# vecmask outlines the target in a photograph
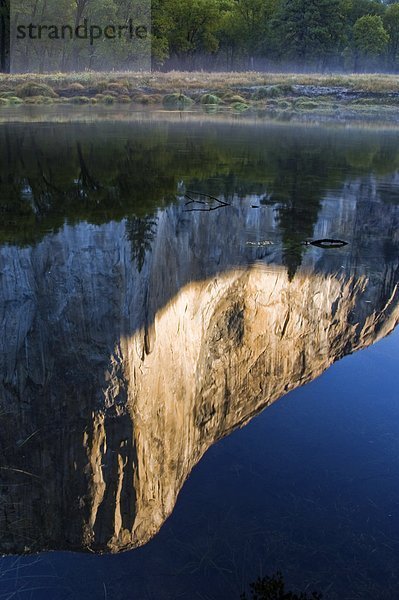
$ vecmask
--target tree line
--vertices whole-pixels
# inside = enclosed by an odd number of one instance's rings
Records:
[[[376,0],[152,0],[151,15],[151,67],[158,69],[206,69],[229,70],[249,69],[268,70],[309,70],[320,71],[333,70],[356,71],[377,70],[395,72],[399,70],[399,2]],[[84,40],[74,40],[61,46],[49,38],[34,44],[29,40],[19,43],[14,52],[18,59],[18,70],[31,71],[63,70],[134,70],[137,66],[137,50],[127,38],[109,40],[104,37],[94,44]],[[139,18],[147,11],[145,16],[149,23],[150,0],[14,0],[11,6],[11,32],[18,22],[30,23],[37,21],[44,23],[81,25],[88,19],[94,22],[121,25],[128,23],[134,13]],[[7,71],[9,64],[10,0],[0,0],[0,70]],[[150,49],[148,44],[142,51],[149,54]]]
[[[153,62],[164,68],[224,68],[229,69],[246,68],[288,70],[340,70],[353,71],[374,70],[395,71],[399,70],[399,3],[379,0],[153,0]]]

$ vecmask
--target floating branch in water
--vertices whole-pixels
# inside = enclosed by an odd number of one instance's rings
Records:
[[[348,245],[348,242],[341,240],[331,239],[328,238],[324,239],[310,241],[307,241],[303,242],[303,245],[312,245],[321,248],[329,249],[330,248],[340,248],[345,246]]]
[[[207,208],[194,208],[185,210],[184,212],[208,212],[213,211],[219,209],[223,207],[231,206],[230,204],[223,201],[214,196],[198,192],[187,190],[184,196],[190,201],[185,204],[185,206],[189,206],[191,204],[199,204],[207,206]],[[188,194],[204,197],[217,202],[219,204],[216,206],[209,206],[206,201],[199,200],[195,200]]]

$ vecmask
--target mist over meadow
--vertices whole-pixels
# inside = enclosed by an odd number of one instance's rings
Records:
[[[95,0],[25,0],[0,0],[0,71],[10,70],[10,45],[11,49],[11,71],[18,72],[136,70],[228,70],[351,72],[373,71],[397,72],[399,65],[399,3],[377,0],[152,0]],[[141,31],[140,40],[130,32]],[[32,24],[34,31],[28,32]]]

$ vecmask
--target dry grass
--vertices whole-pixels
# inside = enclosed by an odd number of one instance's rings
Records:
[[[5,108],[18,105],[41,105],[69,103],[75,105],[145,105],[172,110],[182,110],[191,107],[201,108],[208,113],[221,112],[257,114],[262,117],[319,119],[375,120],[399,124],[399,76],[375,74],[332,75],[242,72],[224,73],[188,72],[116,73],[81,72],[71,73],[0,75],[0,113]]]
[[[218,90],[243,86],[282,85],[298,85],[337,86],[365,92],[399,92],[399,76],[393,75],[371,74],[354,74],[342,75],[272,73],[246,72],[217,73],[197,72],[172,72],[165,73],[158,72],[146,73],[129,73],[125,72],[101,73],[94,72],[37,74],[0,75],[0,88],[14,88],[18,85],[27,81],[46,84],[55,89],[60,89],[70,85],[79,84],[85,88],[91,87],[104,89],[104,84],[121,84],[125,87],[131,89],[147,87],[160,92],[169,92],[183,90]]]

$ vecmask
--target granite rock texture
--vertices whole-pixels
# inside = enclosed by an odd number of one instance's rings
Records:
[[[360,183],[344,190],[342,204],[326,198],[316,230],[324,235],[336,233],[340,221],[351,244],[341,251],[306,250],[302,266],[290,281],[282,261],[278,227],[271,212],[253,213],[243,204],[209,214],[186,213],[178,205],[159,212],[152,242],[139,269],[124,222],[95,227],[84,223],[62,229],[31,248],[0,247],[0,477],[0,550],[4,553],[34,552],[49,548],[116,552],[140,546],[154,536],[173,509],[177,496],[193,467],[213,443],[232,432],[286,393],[314,379],[341,357],[365,347],[390,333],[398,323],[398,257],[387,255],[381,238],[388,226],[396,230],[399,217],[394,206],[381,216],[376,230],[378,207],[372,185],[365,203],[350,202],[359,195]],[[265,230],[275,243],[260,249],[245,245],[247,239],[261,239]],[[370,222],[375,240],[370,253],[360,233]],[[229,236],[219,235],[228,228]]]

